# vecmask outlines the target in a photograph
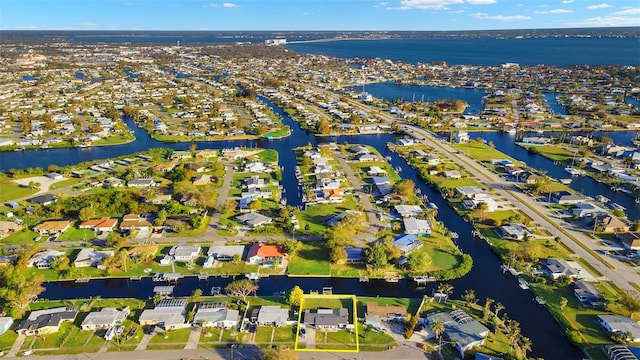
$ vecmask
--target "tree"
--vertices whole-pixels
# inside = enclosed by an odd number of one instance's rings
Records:
[[[254,212],[259,211],[262,209],[262,205],[261,201],[256,199],[249,203],[249,207],[250,211]]]
[[[347,259],[347,255],[346,251],[344,247],[336,246],[330,248],[330,252],[329,257],[330,257],[330,261],[334,263],[339,263]]]
[[[469,289],[465,291],[463,295],[463,299],[470,305],[475,305],[477,302],[477,300],[475,292],[473,289]]]
[[[364,249],[363,253],[364,257],[366,263],[373,266],[376,269],[386,266],[388,262],[387,255],[384,245],[377,241],[373,246],[368,247]]]
[[[501,303],[499,302],[495,304],[494,315],[495,313],[496,318],[499,318],[499,312],[505,309],[505,306]]]
[[[288,295],[287,298],[287,303],[293,306],[298,306],[298,308],[301,304],[302,297],[304,293],[302,289],[297,285],[290,290]]]
[[[525,359],[527,358],[527,352],[531,351],[532,349],[532,343],[530,339],[526,337],[522,336],[521,336],[518,342],[518,346],[520,355]]]
[[[440,283],[437,288],[437,292],[444,294],[448,297],[453,292],[454,286],[449,283]]]
[[[483,307],[483,320],[486,321],[488,320],[491,313],[491,304],[495,301],[491,298],[487,297],[485,301],[485,303]]]
[[[627,290],[619,293],[619,300],[622,305],[631,313],[640,311],[640,293],[632,290]]]
[[[257,292],[258,288],[259,288],[257,284],[248,279],[238,280],[233,282],[229,284],[225,287],[225,292],[231,296],[241,297],[246,304],[246,298],[249,294]]]
[[[280,245],[285,253],[286,253],[290,256],[295,256],[300,249],[302,245],[302,242],[292,239],[288,239],[281,242]]]
[[[14,318],[21,318],[27,310],[30,302],[45,290],[43,286],[41,277],[22,270],[16,266],[2,266],[0,269],[0,284],[4,284],[0,288],[0,299],[2,299],[3,309],[8,315]]]
[[[194,290],[189,298],[189,302],[198,302],[201,300],[202,294],[203,293],[201,289],[199,288],[198,288]]]
[[[416,251],[408,255],[407,259],[407,263],[408,268],[415,271],[416,270],[424,269],[428,265],[430,264],[432,259],[428,253],[424,251]]]
[[[444,325],[441,321],[437,320],[434,320],[430,325],[431,328],[435,335],[439,345],[438,348],[438,353],[441,354],[441,350],[440,346],[441,336],[444,332]]]
[[[410,197],[414,195],[414,190],[415,184],[412,180],[406,179],[404,179],[399,181],[394,185],[393,189],[394,193],[395,193],[401,196]]]
[[[232,263],[236,265],[240,263],[241,261],[241,256],[239,254],[235,254],[235,256],[234,254],[231,260]]]

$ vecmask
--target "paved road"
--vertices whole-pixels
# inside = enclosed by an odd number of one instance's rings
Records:
[[[514,185],[484,167],[468,156],[457,154],[457,150],[447,143],[435,139],[432,133],[411,125],[403,124],[405,130],[435,148],[454,162],[468,165],[464,168],[478,179],[496,190],[500,196],[507,198],[512,204],[518,204],[520,209],[535,222],[560,238],[563,243],[572,250],[575,254],[594,266],[619,288],[630,290],[634,289],[630,282],[640,282],[640,275],[633,269],[623,263],[611,258],[606,259],[616,268],[615,272],[607,268],[605,264],[577,243],[578,241],[595,251],[600,245],[580,231],[573,229],[562,223],[556,224],[551,220],[554,216],[548,207],[537,201],[533,198],[522,193]],[[571,234],[577,241],[556,229],[558,225]],[[545,215],[540,217],[539,213]]]

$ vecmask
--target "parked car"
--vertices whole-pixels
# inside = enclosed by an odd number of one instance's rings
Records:
[[[155,325],[150,325],[150,327],[149,325],[145,331],[145,335],[146,334],[150,335],[154,333],[155,329]]]

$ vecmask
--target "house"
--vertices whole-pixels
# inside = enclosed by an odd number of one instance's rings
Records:
[[[256,188],[260,189],[269,184],[266,178],[260,178],[259,176],[255,175],[244,180],[244,184],[248,189],[252,188]]]
[[[152,200],[151,198],[151,203],[157,205],[165,204],[171,200],[172,199],[172,195],[170,194],[163,194],[155,196]]]
[[[0,317],[0,335],[4,334],[4,333],[10,329],[14,322],[14,320],[10,317]]]
[[[444,337],[449,341],[453,342],[461,355],[464,359],[464,353],[476,347],[484,345],[485,340],[489,333],[489,329],[463,311],[458,309],[447,313],[432,313],[428,315],[426,319],[429,326],[436,321],[444,325]]]
[[[257,324],[261,326],[282,326],[287,324],[289,312],[288,309],[277,306],[262,306],[259,310],[257,318]]]
[[[211,176],[206,174],[202,174],[197,176],[192,179],[192,184],[195,185],[199,186],[200,185],[206,185],[211,183],[212,178]]]
[[[445,178],[452,179],[459,179],[462,177],[461,173],[457,170],[446,170],[448,171],[443,171],[442,173]]]
[[[196,311],[193,322],[199,324],[203,327],[230,328],[237,327],[239,323],[239,311],[228,309],[226,302],[201,302],[196,305]]]
[[[51,262],[54,258],[59,257],[65,255],[65,253],[60,251],[52,250],[44,250],[37,253],[32,256],[27,263],[27,267],[34,267],[40,269],[47,269],[51,267]]]
[[[74,321],[78,313],[77,307],[59,307],[55,308],[35,311],[32,311],[26,319],[22,321],[16,329],[16,332],[21,335],[30,336],[49,334],[58,332],[60,325],[66,321]]]
[[[423,213],[424,212],[420,206],[416,205],[406,205],[402,204],[404,205],[396,205],[395,204],[394,209],[397,214],[403,218],[411,217],[415,217]]]
[[[121,221],[120,226],[120,230],[138,230],[151,228],[153,226],[147,219],[143,218],[139,215],[135,214],[128,214],[123,217],[122,223]]]
[[[245,249],[245,245],[238,245],[236,246],[211,246],[208,250],[207,255],[214,258],[215,260],[222,261],[231,261],[236,254],[242,258]]]
[[[493,231],[501,238],[506,239],[523,240],[528,237],[533,235],[523,224],[517,223],[510,223],[510,224],[498,227]]]
[[[0,237],[9,235],[20,230],[24,227],[12,221],[0,221]]]
[[[37,232],[41,235],[50,235],[59,234],[64,232],[69,229],[71,225],[71,221],[67,220],[57,220],[55,221],[45,221],[33,227],[33,230]]]
[[[136,178],[131,180],[127,182],[127,186],[130,187],[146,188],[155,186],[158,184],[153,180],[154,179],[149,177],[146,177],[142,178]]]
[[[409,218],[404,218],[403,220],[405,232],[409,234],[421,236],[429,236],[431,233],[431,222],[426,219],[419,219],[411,217]]]
[[[579,276],[579,272],[567,261],[563,259],[557,258],[549,258],[543,261],[543,265],[546,267],[546,271],[551,278],[555,280],[564,275],[568,276],[575,279]]]
[[[58,199],[58,197],[54,195],[48,194],[42,194],[44,195],[40,195],[27,199],[27,201],[33,203],[38,204],[42,206],[47,206],[56,203]]]
[[[81,229],[91,229],[99,233],[104,232],[108,232],[112,231],[115,226],[119,221],[115,218],[103,217],[98,219],[92,219],[84,221],[77,226]]]
[[[17,202],[13,201],[8,201],[4,203],[6,206],[14,210],[19,208],[20,206]]]
[[[605,347],[608,359],[613,360],[638,360],[640,355],[637,347],[632,349],[636,350],[634,354],[629,346],[621,345],[609,345]]]
[[[589,202],[582,202],[584,203],[579,203],[574,206],[572,210],[573,215],[580,218],[590,216],[602,216],[608,214],[608,210],[604,209],[599,206]]]
[[[308,309],[304,311],[303,318],[303,324],[306,326],[312,326],[318,329],[334,328],[335,329],[339,328],[343,329],[354,325],[349,323],[348,316],[348,309],[344,308],[335,308],[333,309],[317,309],[315,313]]]
[[[358,161],[363,162],[377,161],[379,160],[377,155],[368,153],[364,154],[362,154],[358,156]]]
[[[139,318],[139,323],[141,326],[150,325],[157,325],[162,327],[166,330],[182,328],[186,326],[185,321],[185,314],[187,303],[187,299],[165,299],[156,304],[153,309],[144,309]]]
[[[336,225],[350,214],[360,214],[360,212],[359,211],[351,210],[346,210],[341,213],[337,215],[329,215],[324,221],[325,224],[332,227]]]
[[[478,186],[463,186],[455,188],[455,193],[467,199],[479,199],[488,197],[488,194]]]
[[[434,166],[440,164],[440,159],[438,155],[434,154],[430,154],[425,157],[425,160],[427,164],[427,165]]]
[[[271,223],[273,219],[267,216],[254,212],[249,213],[240,215],[235,217],[236,221],[244,224],[251,228],[253,228]]]
[[[266,167],[264,163],[260,162],[252,162],[254,163],[250,163],[245,166],[245,170],[246,172],[257,173],[267,172],[269,171],[268,167]]]
[[[470,138],[468,132],[464,131],[455,131],[453,134],[453,138],[452,140],[457,143],[465,143],[469,142]]]
[[[279,245],[268,245],[264,243],[259,242],[252,245],[248,253],[246,262],[249,264],[257,264],[262,265],[274,263],[283,264],[284,260],[285,254]]]
[[[573,283],[574,287],[574,295],[576,296],[583,306],[590,307],[595,307],[599,308],[604,307],[603,296],[594,284],[583,280],[578,280]]]
[[[368,175],[371,176],[385,175],[387,174],[386,170],[383,169],[378,166],[371,166],[367,172]]]
[[[406,307],[402,306],[385,305],[381,305],[376,302],[366,302],[366,318],[375,317],[382,321],[387,321],[404,320],[406,316],[407,311]]]
[[[203,165],[195,163],[189,163],[185,166],[186,168],[187,169],[193,171],[197,173],[201,173],[207,171],[207,167]]]
[[[414,140],[411,138],[403,138],[405,139],[401,139],[395,143],[399,146],[410,146],[415,144]]]
[[[169,251],[169,255],[172,257],[174,261],[181,262],[187,262],[192,261],[200,255],[201,251],[201,246],[198,244],[179,244],[172,247]]]
[[[640,250],[640,233],[634,232],[627,232],[625,233],[620,233],[616,234],[616,238],[618,238],[622,243],[625,247],[631,250]]]
[[[109,187],[122,187],[124,183],[124,181],[120,179],[112,177],[111,177],[104,180],[103,179],[102,186],[106,188]]]
[[[614,216],[606,215],[597,218],[598,223],[601,227],[602,232],[607,233],[625,233],[630,230],[630,226],[619,218]]]
[[[100,329],[107,329],[111,327],[123,325],[124,322],[130,313],[130,309],[127,307],[119,311],[115,308],[103,308],[99,311],[90,312],[83,321],[80,327],[83,330],[89,330],[94,331]]]
[[[345,262],[347,264],[358,264],[363,262],[363,248],[345,247],[344,249],[347,255]]]
[[[627,339],[633,342],[640,342],[640,324],[627,316],[615,315],[598,315],[598,321],[608,332],[613,333],[618,333],[624,336],[628,334],[630,338]]]
[[[273,195],[271,191],[263,191],[256,187],[251,187],[241,193],[241,199],[245,199],[247,198],[252,200],[259,199],[268,199],[272,197]]]
[[[74,262],[74,267],[88,267],[92,266],[96,267],[100,265],[104,259],[114,254],[114,251],[111,250],[97,251],[92,248],[83,248],[78,254]]]
[[[416,250],[420,248],[423,244],[415,235],[411,234],[404,234],[399,236],[394,239],[393,245],[401,251],[403,255],[407,255]]]
[[[567,191],[561,191],[559,192],[553,193],[551,198],[553,202],[557,203],[558,204],[565,204],[574,205],[585,201],[583,197],[579,195],[573,194]]]
[[[47,174],[44,176],[52,180],[61,180],[63,179],[63,175],[59,173],[53,172]]]

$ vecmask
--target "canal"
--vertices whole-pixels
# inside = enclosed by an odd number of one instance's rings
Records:
[[[471,237],[472,227],[454,212],[435,190],[425,184],[405,161],[393,153],[387,152],[386,143],[395,139],[393,135],[365,135],[319,138],[307,133],[281,109],[266,99],[259,98],[274,110],[292,130],[292,136],[283,139],[242,141],[197,142],[198,149],[213,148],[225,148],[237,146],[273,148],[279,152],[279,164],[284,169],[283,180],[288,203],[295,206],[301,202],[295,175],[295,157],[291,149],[298,146],[329,141],[367,144],[373,146],[385,156],[390,156],[392,166],[401,168],[400,175],[415,182],[418,189],[440,208],[437,216],[450,230],[459,233],[458,246],[473,257],[474,265],[470,273],[463,278],[453,281],[455,299],[459,298],[466,289],[474,289],[481,304],[487,296],[503,304],[509,317],[520,322],[523,334],[533,341],[532,356],[550,359],[581,359],[581,352],[567,341],[562,330],[545,308],[533,301],[533,294],[527,290],[522,290],[514,277],[501,271],[499,260],[486,243]],[[124,145],[83,149],[73,148],[0,153],[0,168],[4,171],[12,168],[41,167],[46,168],[49,164],[65,165],[125,155],[155,147],[168,147],[178,150],[189,149],[189,143],[166,144],[156,141],[129,119],[124,120],[135,133],[136,141]],[[328,286],[333,287],[333,293],[346,293],[364,296],[400,297],[419,297],[433,292],[435,284],[431,284],[425,288],[417,288],[408,279],[392,285],[378,280],[360,284],[359,279],[325,278],[298,278],[282,276],[274,276],[259,280],[259,295],[271,295],[277,292],[286,291],[296,285],[301,286],[306,292]],[[117,279],[99,279],[80,284],[72,282],[54,282],[45,284],[46,291],[40,297],[48,299],[62,299],[85,298],[95,296],[149,298],[152,294],[153,284],[148,277],[141,280]],[[213,285],[223,287],[233,279],[210,278],[204,283],[193,277],[186,277],[175,290],[175,296],[188,296],[196,288],[201,288],[206,295]]]

